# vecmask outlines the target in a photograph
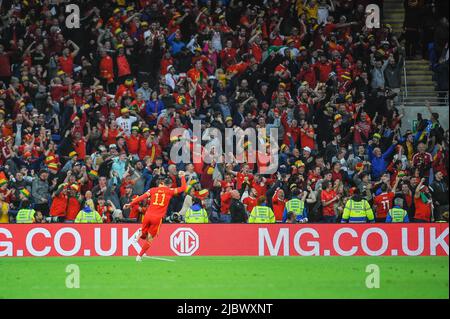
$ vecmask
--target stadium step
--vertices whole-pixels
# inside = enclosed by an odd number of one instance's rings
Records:
[[[408,76],[417,76],[428,75],[428,70],[422,69],[412,69],[408,68],[407,73]]]
[[[408,60],[409,65],[410,64],[419,65],[428,65],[428,61],[427,60],[419,59],[417,60]]]
[[[390,24],[395,35],[399,36],[403,29],[404,13],[403,3],[400,1],[391,0],[393,1],[384,1],[383,8],[383,15],[382,24]]]
[[[436,85],[433,78],[433,73],[430,68],[429,61],[421,59],[413,60],[406,60],[405,64],[406,72],[406,79],[403,75],[402,84],[403,88],[406,81],[407,90],[407,94],[404,98],[403,103],[406,107],[423,107],[428,100],[431,106],[441,106],[448,105],[448,98],[437,97],[439,93],[435,91]]]
[[[407,78],[411,81],[423,81],[425,82],[432,81],[432,74],[425,74],[427,73],[419,74],[413,74],[409,72],[407,72]]]
[[[407,78],[406,82],[409,87],[413,87],[428,88],[434,88],[435,85],[433,81],[418,81],[410,80]]]

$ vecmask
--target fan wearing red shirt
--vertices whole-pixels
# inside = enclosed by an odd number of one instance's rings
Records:
[[[68,196],[67,212],[65,221],[73,222],[78,214],[81,208],[80,201],[79,203],[78,196],[80,189],[79,185],[75,184],[73,184],[69,187]]]
[[[256,205],[257,207],[257,201],[258,195],[257,191],[253,188],[251,188],[249,192],[249,196],[243,199],[243,201],[242,201],[245,207],[247,212],[250,214],[252,210]]]
[[[124,80],[125,78],[131,74],[131,68],[128,61],[127,57],[125,54],[125,50],[124,45],[120,44],[117,46],[118,52],[118,53],[116,57],[117,71],[118,78]]]
[[[323,32],[325,36],[328,36],[330,33],[339,28],[346,28],[356,24],[359,24],[355,21],[348,23],[341,23],[335,24],[334,21],[334,17],[330,15],[327,20],[327,22],[324,27],[324,31]]]
[[[306,81],[309,85],[311,87],[316,87],[317,81],[316,74],[312,67],[311,67],[307,61],[303,61],[302,66],[299,73],[298,72],[297,79],[298,81],[302,82]]]
[[[281,222],[283,218],[283,214],[285,207],[286,201],[284,191],[281,189],[277,189],[274,194],[272,198],[272,206],[275,217],[276,222]]]
[[[314,141],[315,132],[313,127],[305,121],[300,131],[300,136],[301,146],[304,147],[308,147],[312,150],[316,149],[315,148],[315,139]]]
[[[324,181],[322,184],[321,200],[322,204],[322,208],[323,220],[328,223],[335,223],[336,221],[336,214],[334,208],[334,204],[339,198],[331,182],[329,181]]]
[[[103,131],[102,138],[107,147],[108,146],[112,144],[115,144],[118,136],[121,135],[122,131],[118,126],[116,122],[117,121],[112,121],[110,126],[106,126],[105,130]]]
[[[301,131],[299,126],[298,128],[297,120],[293,119],[290,124],[288,123],[287,118],[287,113],[285,110],[281,118],[282,125],[284,126],[285,131],[285,135],[283,140],[283,144],[287,145],[291,145],[291,140],[293,144],[293,146],[297,146],[300,138],[300,135]]]
[[[272,179],[268,179],[260,175],[256,175],[256,176],[252,183],[251,187],[255,189],[258,195],[259,194],[266,194],[268,190],[268,184],[272,183],[273,181]]]
[[[140,144],[140,140],[142,139],[141,135],[139,135],[139,127],[135,126],[133,126],[131,130],[131,134],[129,137],[125,137],[126,142],[128,150],[131,155],[138,155],[139,151]]]
[[[242,170],[236,174],[237,189],[240,190],[242,187],[242,185],[245,181],[245,183],[250,184],[252,183],[254,177],[253,175],[249,173],[249,166],[248,164],[244,164]]]
[[[62,55],[58,59],[59,66],[62,71],[71,76],[73,72],[73,61],[74,59],[77,55],[80,49],[72,40],[68,40],[66,45],[72,45],[74,49],[72,53],[68,47],[67,47],[62,51]]]
[[[328,80],[329,76],[329,75],[332,71],[332,63],[330,63],[327,59],[325,55],[321,55],[320,58],[319,62],[315,63],[312,67],[317,71],[318,75],[319,82],[324,83]]]
[[[232,195],[231,197],[232,192],[231,190],[221,194],[221,206],[220,213],[224,215],[228,215],[230,214],[229,210],[231,203]]]
[[[262,38],[261,35],[261,31],[257,31],[257,33],[249,40],[250,48],[250,52],[251,54],[255,59],[258,64],[261,63],[262,59],[262,55],[263,53],[261,47]]]
[[[123,209],[128,209],[132,206],[144,200],[149,199],[150,201],[147,210],[145,214],[140,232],[140,236],[135,239],[140,238],[146,240],[139,254],[136,258],[136,261],[142,261],[142,257],[150,247],[154,239],[158,234],[163,219],[167,212],[170,200],[174,196],[184,192],[187,186],[184,171],[180,171],[178,175],[181,179],[181,186],[176,188],[171,188],[170,186],[173,182],[171,178],[167,178],[158,185],[160,186],[152,188],[142,195],[135,198],[129,203],[124,205]]]
[[[98,203],[96,207],[96,211],[102,216],[103,222],[104,223],[111,223],[112,219],[112,215],[113,211],[112,207],[109,203],[107,204],[104,197],[103,196],[99,196],[98,199]]]
[[[417,147],[418,152],[413,156],[412,161],[413,167],[419,169],[421,176],[429,177],[430,168],[431,168],[433,162],[433,158],[431,154],[427,152],[426,151],[426,144],[420,141]]]
[[[195,84],[200,81],[207,78],[207,74],[206,73],[202,68],[202,62],[203,61],[199,60],[195,63],[195,67],[190,69],[187,73],[187,76],[192,80],[193,84]]]
[[[236,49],[232,47],[232,42],[233,41],[229,40],[226,43],[226,47],[220,52],[220,56],[222,63],[223,68],[226,69],[236,61],[237,51]]]
[[[110,83],[114,81],[114,62],[111,56],[107,54],[106,50],[104,49],[100,49],[100,60],[98,70],[99,68],[99,77],[108,83]]]
[[[67,191],[67,184],[61,184],[55,192],[53,198],[52,196],[52,201],[49,213],[52,218],[53,216],[54,221],[59,221],[59,219],[63,219],[65,216],[67,209],[68,202]]]
[[[425,182],[425,178],[422,178],[416,189],[414,196],[414,203],[415,209],[414,220],[417,222],[431,222],[432,199],[428,187],[422,184]]]
[[[391,192],[388,192],[388,188],[387,184],[382,183],[381,188],[381,193],[374,198],[374,205],[376,216],[376,222],[385,222],[388,211],[393,207],[393,200],[395,196],[396,189],[399,181],[398,177],[395,182],[394,186]]]
[[[289,64],[289,59],[286,58],[283,62],[276,66],[276,67],[274,71],[274,75],[282,79],[287,81],[291,76],[291,74],[288,68]]]
[[[83,136],[78,132],[76,132],[75,137],[75,139],[73,143],[73,147],[75,151],[78,155],[79,159],[83,160],[84,161],[86,157],[86,153],[87,137]]]

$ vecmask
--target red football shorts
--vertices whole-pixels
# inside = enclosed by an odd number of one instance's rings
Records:
[[[162,218],[160,217],[148,215],[144,217],[142,225],[142,231],[141,238],[145,240],[147,239],[147,234],[149,234],[154,238],[158,235],[162,222]]]

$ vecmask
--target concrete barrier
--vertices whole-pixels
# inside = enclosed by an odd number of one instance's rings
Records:
[[[423,118],[428,119],[430,118],[430,113],[426,106],[421,107],[419,106],[406,106],[404,107],[399,107],[400,112],[404,111],[405,116],[403,117],[402,122],[401,132],[403,133],[407,130],[412,130],[417,120],[417,114],[420,113],[422,114]],[[439,114],[439,121],[441,125],[445,130],[449,129],[449,110],[448,106],[433,106],[432,111]]]

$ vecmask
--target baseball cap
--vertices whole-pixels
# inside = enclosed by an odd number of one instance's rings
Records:
[[[311,153],[312,151],[310,147],[307,146],[303,148],[303,150],[308,152]]]

